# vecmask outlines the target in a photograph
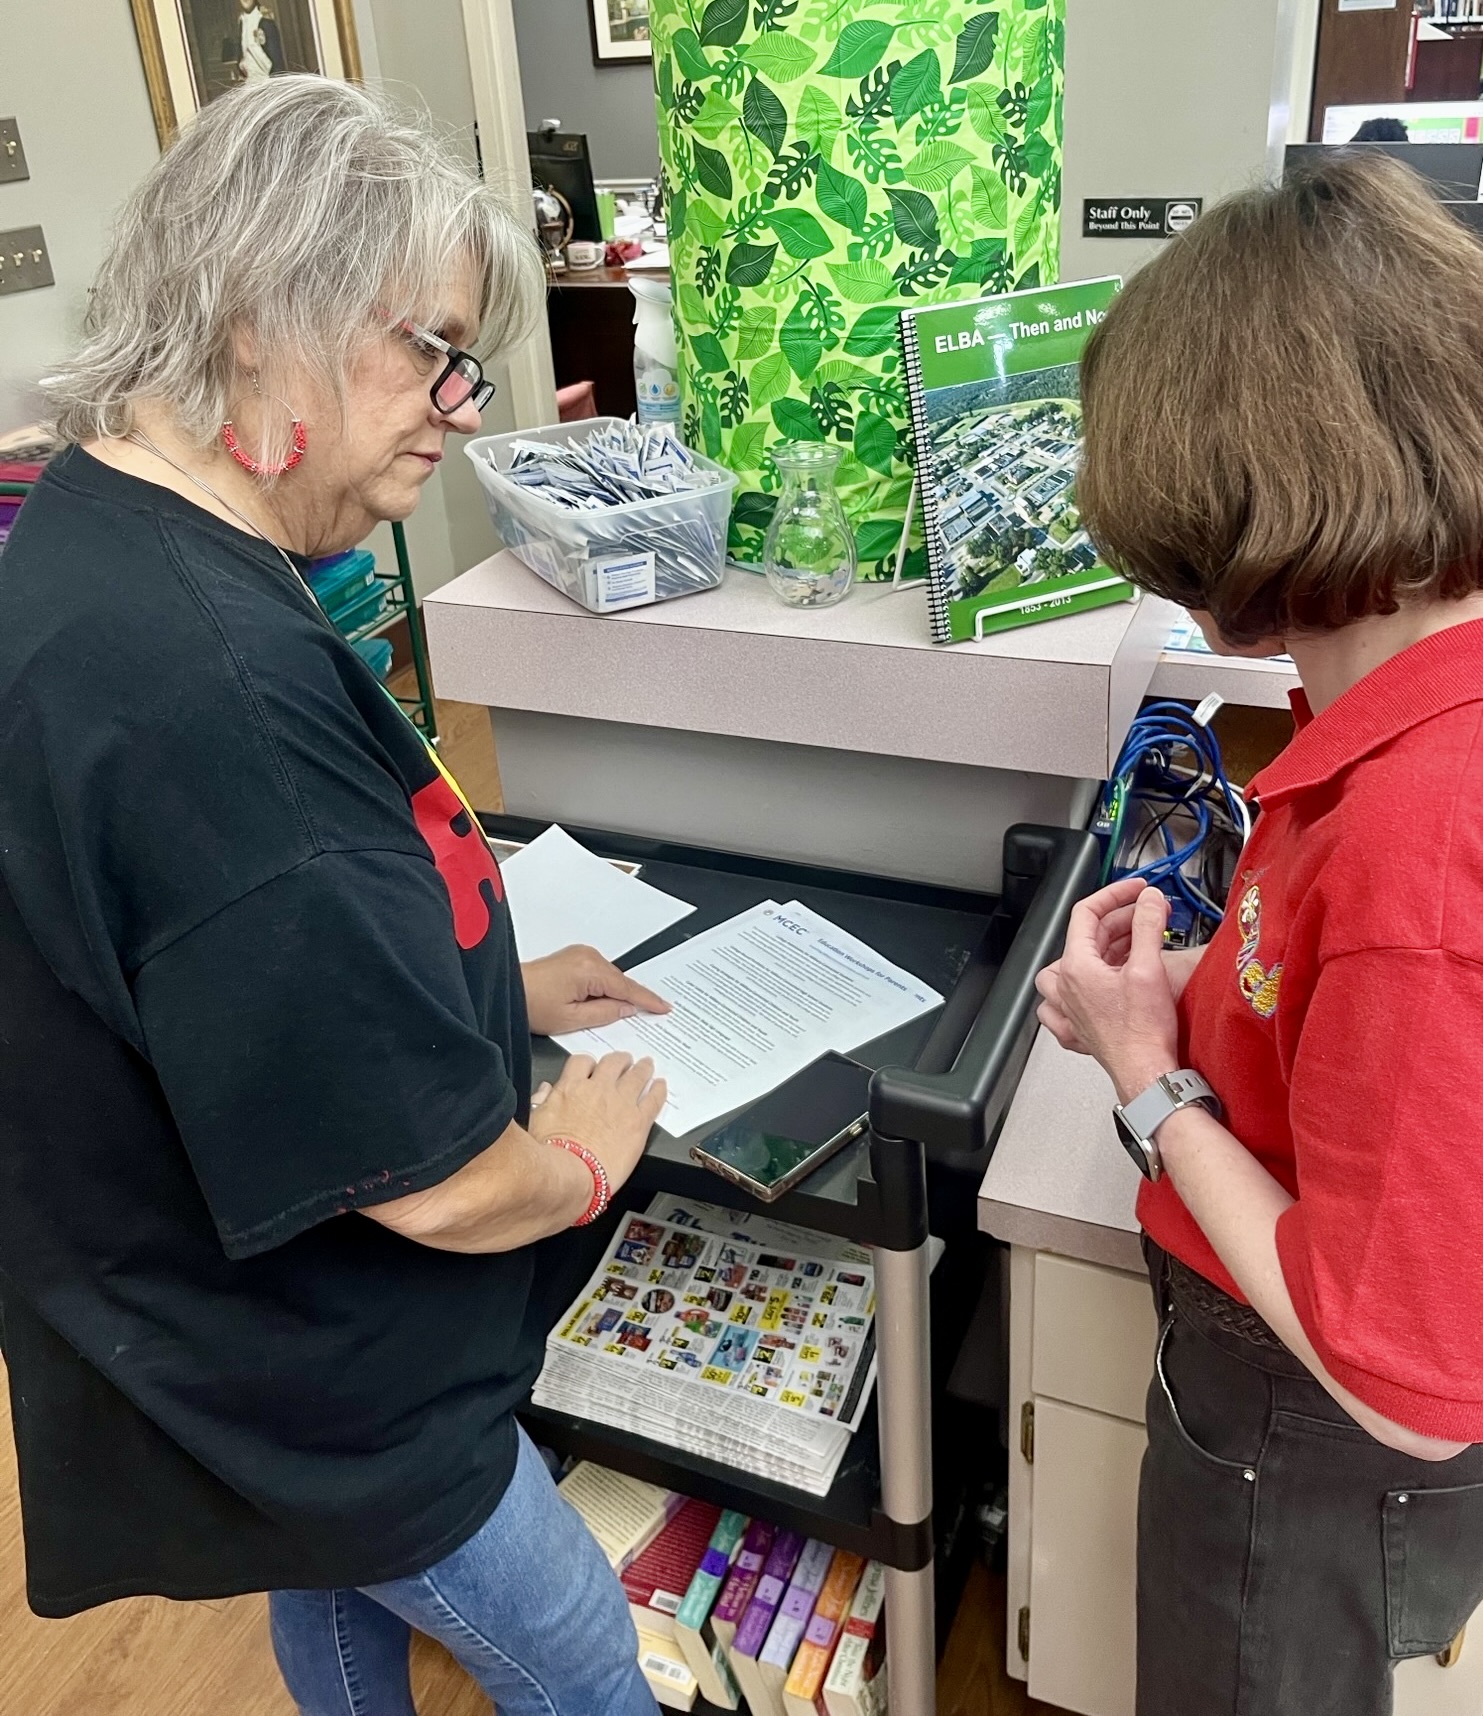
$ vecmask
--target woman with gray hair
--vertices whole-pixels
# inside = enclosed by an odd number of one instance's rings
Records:
[[[540,307],[541,267],[531,238],[438,141],[364,89],[293,76],[247,85],[211,105],[166,154],[123,211],[75,359],[47,383],[66,446],[27,502],[0,563],[0,1299],[18,1448],[30,1602],[48,1616],[147,1591],[184,1599],[269,1589],[277,1657],[303,1716],[412,1716],[407,1660],[411,1627],[438,1636],[510,1716],[653,1713],[621,1588],[512,1417],[543,1354],[536,1279],[556,1277],[562,1231],[594,1220],[635,1165],[665,1096],[648,1063],[575,1059],[532,1113],[530,1037],[664,1006],[587,948],[519,967],[497,864],[455,782],[312,597],[306,561],[356,544],[376,522],[408,516],[452,432],[473,432],[492,388],[471,349],[486,329],[514,342]]]

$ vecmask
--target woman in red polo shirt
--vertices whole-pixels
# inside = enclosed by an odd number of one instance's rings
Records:
[[[1079,499],[1102,552],[1144,588],[1185,603],[1218,653],[1293,656],[1301,679],[1295,739],[1249,789],[1259,813],[1217,935],[1193,953],[1163,954],[1164,897],[1134,879],[1101,890],[1074,912],[1063,959],[1041,975],[1042,1020],[1064,1045],[1094,1054],[1117,1087],[1119,1133],[1148,1176],[1139,1204],[1162,1325],[1140,1499],[1138,1716],[1385,1716],[1395,1661],[1444,1650],[1483,1599],[1483,823],[1483,248],[1393,162],[1345,157],[1216,207],[1132,280],[1089,345],[1082,370],[1087,442]]]

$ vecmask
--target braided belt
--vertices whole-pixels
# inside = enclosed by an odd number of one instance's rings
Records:
[[[1182,1309],[1230,1334],[1263,1347],[1285,1350],[1282,1343],[1254,1309],[1236,1300],[1171,1254],[1168,1258],[1168,1279],[1171,1296]]]

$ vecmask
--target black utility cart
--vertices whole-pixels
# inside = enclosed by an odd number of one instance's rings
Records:
[[[630,966],[767,899],[802,901],[930,983],[947,997],[943,1008],[854,1052],[874,1068],[868,1133],[766,1210],[778,1218],[869,1244],[876,1266],[878,1375],[875,1399],[827,1496],[817,1498],[600,1424],[528,1405],[521,1414],[532,1436],[550,1447],[799,1530],[886,1564],[891,1708],[895,1716],[934,1716],[939,1620],[933,1561],[962,1504],[963,1482],[992,1457],[983,1414],[969,1433],[942,1392],[988,1267],[975,1224],[976,1192],[1034,1033],[1035,974],[1059,953],[1071,906],[1095,886],[1099,853],[1090,834],[1019,824],[1004,835],[1002,895],[971,893],[573,829],[583,844],[605,857],[640,862],[645,880],[696,905],[697,912],[623,961]],[[624,1212],[647,1202],[655,1190],[745,1208],[765,1207],[688,1159],[692,1141],[656,1132],[635,1175],[576,1258],[538,1274],[553,1323],[579,1288]],[[491,816],[484,825],[495,840],[528,841],[543,824]],[[537,1043],[537,1078],[553,1078],[563,1057],[554,1044]],[[929,1276],[928,1225],[947,1248]]]

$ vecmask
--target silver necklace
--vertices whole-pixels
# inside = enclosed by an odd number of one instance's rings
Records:
[[[290,573],[313,603],[316,609],[322,611],[313,590],[286,551],[249,518],[229,502],[202,479],[167,455],[139,431],[131,430],[124,438],[142,447],[168,465],[207,494],[256,536],[275,550]]]

